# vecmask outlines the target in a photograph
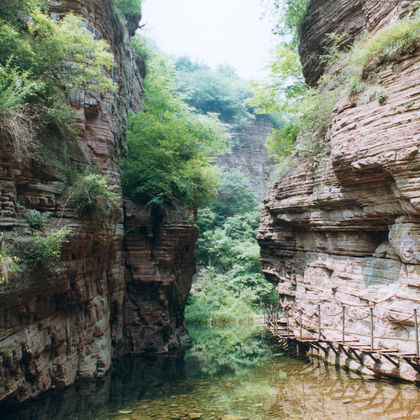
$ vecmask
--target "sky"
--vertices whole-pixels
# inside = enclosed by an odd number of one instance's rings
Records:
[[[265,73],[264,69],[268,64],[271,50],[275,44],[275,38],[271,31],[271,23],[266,19],[262,18],[264,10],[262,0],[142,0],[142,25],[144,25],[145,34],[155,40],[158,46],[164,53],[177,56],[187,55],[214,67],[221,64],[229,64],[235,68],[243,79],[262,79]]]

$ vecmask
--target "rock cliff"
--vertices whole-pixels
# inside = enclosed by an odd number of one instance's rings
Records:
[[[186,331],[183,322],[183,311],[195,266],[194,246],[197,234],[195,229],[175,212],[168,214],[151,213],[123,201],[109,217],[91,217],[79,215],[63,194],[66,184],[66,171],[80,170],[87,159],[102,173],[110,176],[121,193],[118,163],[125,151],[124,136],[128,113],[140,111],[143,88],[141,73],[144,65],[131,49],[129,33],[114,12],[110,0],[63,0],[50,3],[52,13],[59,16],[70,11],[83,16],[90,30],[109,43],[115,61],[112,76],[119,89],[111,98],[89,95],[81,91],[71,91],[71,104],[78,112],[77,128],[80,134],[76,142],[65,142],[51,126],[43,130],[39,148],[32,157],[24,160],[17,156],[8,135],[0,131],[0,236],[13,242],[30,233],[18,204],[48,214],[47,229],[66,225],[70,230],[58,267],[35,273],[23,282],[0,287],[0,400],[23,401],[56,386],[69,385],[79,378],[100,377],[108,371],[113,357],[129,354],[177,352],[185,345]]]
[[[323,334],[330,339],[341,339],[342,304],[348,309],[347,330],[363,335],[354,337],[369,344],[370,327],[369,308],[375,308],[375,346],[407,353],[416,353],[413,309],[420,309],[420,105],[420,53],[419,48],[400,60],[374,72],[370,77],[388,93],[388,99],[382,105],[377,102],[358,103],[343,93],[332,114],[329,129],[317,137],[323,146],[323,156],[315,166],[305,158],[297,159],[286,175],[272,186],[266,197],[258,238],[261,246],[261,257],[265,275],[277,288],[283,308],[289,310],[293,329],[298,336],[301,313],[304,336],[316,336],[318,329],[318,305],[321,305]],[[372,32],[404,15],[410,2],[391,2],[364,0],[353,1],[337,0],[322,1],[313,0],[303,24],[300,51],[306,80],[314,86],[326,67],[318,61],[322,46],[329,44],[328,32],[348,31],[347,42]],[[412,367],[403,365],[398,368],[383,359],[379,365],[367,359],[364,365],[375,372],[417,381],[420,377]],[[342,354],[340,363],[344,364],[349,361]],[[381,339],[394,336],[397,340]]]
[[[218,157],[218,165],[223,169],[228,170],[234,168],[239,170],[249,181],[249,186],[258,198],[262,199],[269,186],[271,170],[274,163],[269,156],[265,146],[266,139],[273,134],[273,124],[267,116],[257,114],[255,120],[250,122],[248,126],[241,130],[230,130],[234,141],[231,153]]]

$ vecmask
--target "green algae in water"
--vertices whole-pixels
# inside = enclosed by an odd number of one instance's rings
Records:
[[[318,361],[301,360],[285,355],[274,357],[280,350],[270,342],[262,329],[247,325],[224,328],[190,328],[191,345],[184,359],[150,359],[136,358],[116,363],[111,373],[101,381],[80,383],[65,390],[51,392],[12,413],[1,412],[1,419],[84,419],[126,419],[135,420],[186,419],[260,420],[265,419],[370,419],[420,418],[420,392],[414,385],[364,378],[324,364]]]

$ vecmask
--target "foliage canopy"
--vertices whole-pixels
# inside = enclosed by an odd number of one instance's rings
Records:
[[[183,97],[176,89],[173,67],[169,59],[156,55],[148,62],[148,73],[145,80],[145,99],[143,104],[145,112],[139,113],[131,118],[127,133],[129,153],[123,165],[124,172],[123,184],[126,195],[135,202],[143,204],[177,204],[189,207],[194,207],[207,201],[216,194],[218,182],[218,169],[212,165],[213,157],[220,153],[227,151],[227,137],[223,126],[214,115],[197,114],[184,102]]]
[[[178,90],[184,94],[188,104],[199,112],[206,114],[217,113],[223,122],[233,124],[239,128],[246,126],[248,121],[253,118],[252,110],[248,106],[246,100],[252,96],[252,91],[247,83],[238,77],[235,70],[229,66],[219,66],[216,71],[201,63],[192,61],[189,57],[181,57],[176,60],[175,65],[176,75]]]

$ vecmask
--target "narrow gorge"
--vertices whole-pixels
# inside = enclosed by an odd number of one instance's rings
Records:
[[[420,4],[417,0],[266,0],[257,6],[274,21],[277,48],[262,81],[244,80],[231,64],[207,65],[198,58],[165,54],[148,34],[148,22],[143,25],[141,0],[6,0],[0,6],[0,407],[9,419],[164,419],[252,420],[294,418],[360,418],[367,411],[355,379],[376,404],[368,408],[371,419],[391,418],[403,405],[405,418],[418,415],[420,371],[420,345],[417,313],[420,309]],[[232,9],[215,3],[216,16]],[[236,18],[250,30],[236,3]],[[176,22],[176,15],[167,3],[170,19]],[[263,327],[264,308],[271,317]],[[345,368],[331,372],[329,364]],[[385,382],[384,377],[409,382]]]

